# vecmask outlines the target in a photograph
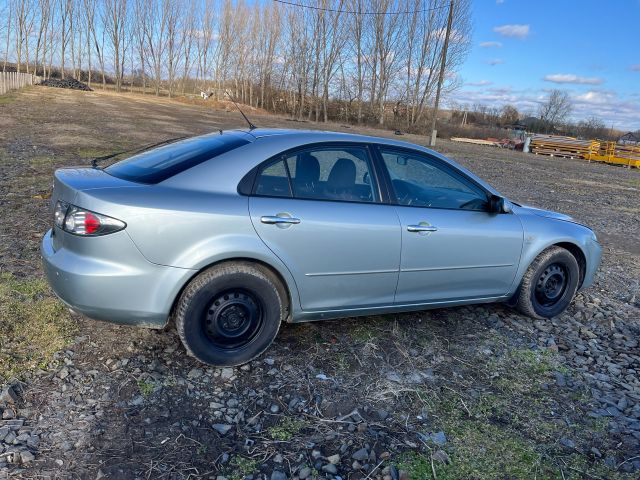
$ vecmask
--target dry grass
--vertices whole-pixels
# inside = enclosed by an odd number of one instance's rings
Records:
[[[29,371],[39,368],[46,368],[55,352],[60,350],[68,344],[75,330],[75,325],[66,308],[52,296],[44,279],[19,279],[10,274],[2,273],[0,277],[0,346],[0,382],[9,380]]]

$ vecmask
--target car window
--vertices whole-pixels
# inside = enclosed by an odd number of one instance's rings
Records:
[[[259,195],[276,196],[292,196],[296,198],[307,199],[365,202],[374,202],[377,198],[371,180],[371,162],[367,149],[360,147],[315,147],[288,154],[280,161],[269,165],[260,172],[256,184],[255,193]],[[287,176],[287,168],[292,192],[288,191]]]
[[[256,183],[255,194],[265,196],[286,197],[292,197],[287,169],[285,165],[284,160],[280,160],[265,167],[259,175]]]
[[[105,172],[115,177],[139,183],[156,184],[208,160],[250,143],[248,140],[234,135],[222,135],[214,134],[173,143],[138,154],[105,168]]]
[[[451,169],[425,156],[398,150],[381,149],[382,156],[390,177],[397,204],[411,206],[454,209],[477,210],[487,210],[487,196],[483,190]]]

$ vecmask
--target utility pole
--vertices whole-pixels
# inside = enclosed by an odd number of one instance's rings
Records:
[[[443,47],[441,63],[434,107],[432,119],[430,146],[435,146],[437,132],[436,127],[436,123],[442,85],[443,84],[446,64],[446,59],[449,42],[453,16],[454,4],[454,0],[450,0],[449,11],[444,43]]]

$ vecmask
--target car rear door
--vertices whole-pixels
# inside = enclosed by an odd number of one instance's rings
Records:
[[[487,208],[487,192],[456,169],[435,158],[419,152],[383,147],[380,151],[381,162],[386,169],[383,173],[389,185],[401,225],[402,245],[399,279],[395,303],[404,304],[441,302],[499,297],[508,293],[513,283],[520,259],[523,241],[523,228],[517,215],[505,213],[488,213]]]
[[[380,193],[372,165],[370,150],[365,146],[350,144],[319,145],[288,152],[267,162],[257,174],[249,206],[252,222],[259,236],[290,270],[296,282],[301,297],[301,309],[309,311],[334,310],[392,304],[398,279],[401,235],[399,222],[394,206],[380,204]]]

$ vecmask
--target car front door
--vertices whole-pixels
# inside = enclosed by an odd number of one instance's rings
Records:
[[[266,163],[257,174],[249,204],[251,218],[258,235],[289,269],[294,277],[300,294],[302,310],[310,311],[335,310],[393,304],[400,262],[401,232],[394,206],[380,204],[380,193],[372,165],[370,150],[365,146],[336,144],[314,146],[286,153]]]
[[[416,151],[382,147],[379,151],[385,169],[383,173],[391,190],[392,202],[396,204],[402,232],[402,247],[399,279],[395,303],[402,304],[441,302],[499,297],[510,291],[519,263],[523,241],[523,228],[517,216],[511,213],[489,213],[487,192],[457,169],[434,157]]]

